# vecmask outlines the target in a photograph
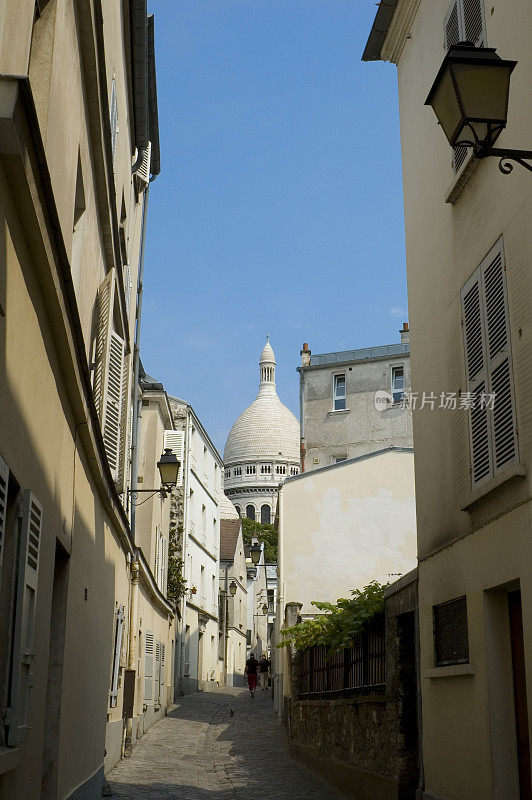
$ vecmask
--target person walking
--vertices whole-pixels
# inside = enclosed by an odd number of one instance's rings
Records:
[[[252,698],[254,697],[254,693],[257,683],[258,674],[259,666],[259,662],[255,658],[253,653],[250,653],[249,659],[246,662],[245,671],[244,673],[247,677],[249,691]]]
[[[269,675],[271,664],[270,660],[267,657],[264,653],[259,663],[260,673],[260,678],[262,690],[268,689],[269,681]]]

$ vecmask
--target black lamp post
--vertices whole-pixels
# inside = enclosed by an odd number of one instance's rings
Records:
[[[229,585],[229,589],[231,596],[235,597],[237,590],[237,584],[233,579]]]
[[[261,545],[257,542],[253,542],[250,547],[250,553],[251,559],[254,565],[258,565],[260,560],[262,550]]]
[[[508,161],[513,160],[532,171],[532,165],[527,164],[523,159],[532,159],[532,151],[497,148],[493,145],[507,124],[510,75],[518,62],[499,58],[494,48],[477,48],[469,42],[463,42],[451,47],[444,59],[429,93],[425,104],[432,107],[451,147],[461,146],[472,147],[476,157],[499,156],[499,170],[508,175],[514,167]]]
[[[146,493],[157,494],[161,497],[165,497],[167,492],[171,491],[177,484],[181,463],[170,448],[166,448],[157,463],[157,467],[159,471],[161,480],[161,487],[158,489],[128,489],[129,494],[136,496],[140,493]]]

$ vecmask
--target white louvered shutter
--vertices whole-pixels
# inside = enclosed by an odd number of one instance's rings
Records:
[[[97,304],[97,330],[95,348],[95,359],[93,381],[94,398],[101,424],[103,424],[106,378],[108,370],[109,350],[109,341],[111,329],[115,287],[114,272],[110,271],[98,289]]]
[[[161,691],[160,682],[160,676],[161,654],[161,643],[158,641],[156,641],[155,648],[155,684],[154,697],[156,702],[160,702],[160,695]]]
[[[467,41],[471,42],[476,46],[486,46],[486,39],[483,0],[453,0],[444,20],[444,46],[446,50],[460,42]]]
[[[483,323],[481,277],[479,268],[462,290],[462,307],[466,365],[466,383],[467,391],[475,395],[475,407],[471,410],[470,423],[470,442],[472,481],[475,488],[492,475],[490,435],[487,409],[479,401],[481,395],[488,392],[488,388]]]
[[[14,636],[12,667],[8,744],[15,745],[24,741],[27,737],[29,710],[29,696],[34,677],[31,669],[35,659],[34,646],[34,633],[39,563],[42,532],[43,509],[41,504],[30,491],[26,490],[22,495],[19,555],[17,577]]]
[[[1,582],[3,555],[5,535],[7,508],[7,502],[9,475],[9,468],[4,460],[0,455],[0,585]]]
[[[460,13],[458,5],[458,0],[453,0],[444,21],[444,46],[446,50],[460,41]]]
[[[142,188],[148,185],[150,177],[151,155],[151,142],[149,142],[145,152],[141,163],[136,173],[139,180],[143,185]]]
[[[164,432],[163,445],[163,449],[171,449],[174,454],[181,464],[176,485],[178,487],[183,485],[183,471],[184,449],[184,431],[166,430]]]
[[[153,700],[153,687],[154,665],[154,632],[147,631],[145,635],[144,683],[144,700]]]
[[[160,687],[159,696],[159,702],[162,706],[166,703],[165,680],[165,644],[161,642],[160,647],[160,679],[159,683]]]
[[[124,607],[122,606],[117,611],[115,617],[115,634],[114,651],[112,673],[110,697],[110,707],[117,707],[118,689],[118,685],[120,662],[124,624]]]
[[[509,324],[503,247],[501,239],[485,258],[480,267],[482,278],[487,336],[487,350],[490,391],[495,394],[495,401],[492,415],[493,457],[494,474],[498,474],[508,464],[517,458],[517,435],[514,403]]]
[[[126,264],[123,269],[123,276],[124,290],[126,309],[127,316],[129,321],[130,306],[131,304],[131,291],[132,287],[131,276],[131,270],[130,265]]]
[[[105,400],[103,426],[103,435],[106,453],[114,480],[118,480],[120,464],[120,446],[122,431],[122,416],[121,412],[122,404],[124,360],[124,341],[115,331],[111,331],[109,343],[109,365],[107,379],[107,386]]]
[[[161,587],[161,592],[166,596],[167,590],[168,564],[168,540],[163,537],[162,540],[162,570]]]
[[[462,40],[471,42],[478,47],[486,47],[486,41],[483,0],[461,0],[462,26]]]
[[[132,362],[131,355],[125,355],[123,360],[122,375],[122,387],[120,417],[119,467],[118,474],[118,486],[120,493],[126,490],[129,478],[131,453],[130,454],[131,442],[131,425],[129,420],[131,410],[130,399],[132,375],[131,364]]]

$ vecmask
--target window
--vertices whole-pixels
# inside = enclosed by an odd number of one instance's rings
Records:
[[[261,506],[261,523],[264,524],[270,524],[271,518],[271,510],[269,505],[265,504]]]
[[[252,475],[256,474],[256,467],[253,465],[248,465],[246,468],[246,474],[248,475]]]
[[[391,376],[391,391],[393,398],[393,403],[396,404],[400,403],[404,397],[404,370],[403,366],[392,367]]]
[[[246,508],[246,517],[249,519],[255,520],[255,509],[253,505],[247,505]]]
[[[118,683],[120,667],[120,657],[121,653],[124,623],[124,606],[120,606],[116,611],[115,616],[115,641],[111,684],[110,701],[109,705],[112,709],[117,706],[118,690]]]
[[[241,511],[240,506],[236,505],[235,504],[235,508],[239,516],[241,515]]]
[[[230,469],[226,469],[225,472],[225,478],[230,478],[231,474],[231,473]]]
[[[282,465],[277,465],[276,470],[276,474],[281,475],[285,475],[286,473],[286,466]]]
[[[153,689],[154,667],[154,633],[151,631],[146,631],[145,638],[144,676],[144,700],[153,700]]]
[[[346,410],[346,391],[345,374],[344,374],[334,376],[334,387],[333,398],[334,410]]]
[[[476,47],[486,47],[486,39],[483,0],[453,0],[444,21],[444,44],[445,50],[462,41],[472,42]]]
[[[235,477],[241,476],[242,472],[242,468],[240,467],[235,467],[234,469],[234,473],[233,473]]]
[[[445,666],[454,664],[467,663],[469,659],[467,613],[466,596],[433,607],[434,640],[435,654],[435,666]]]
[[[122,482],[126,457],[127,419],[127,409],[129,390],[129,357],[125,357],[125,341],[117,331],[114,322],[114,316],[116,284],[112,270],[99,287],[97,299],[97,327],[95,341],[95,350],[93,380],[94,398],[100,421],[108,463],[115,482]]]
[[[503,244],[501,238],[488,254],[463,288],[461,293],[466,367],[466,384],[469,407],[471,467],[473,489],[503,470],[508,464],[517,460],[518,455],[509,326]]]
[[[261,465],[261,474],[271,474],[271,465]]]
[[[445,50],[461,41],[471,41],[477,46],[486,46],[486,41],[483,0],[453,0],[444,21],[444,46]],[[453,160],[452,164],[455,175],[464,162],[471,148],[463,146],[453,147]]]
[[[290,470],[290,475],[295,475],[299,474],[299,468],[297,467],[291,467]]]
[[[273,589],[268,589],[267,592],[268,614],[274,614],[275,612],[275,598],[274,594],[275,590]]]

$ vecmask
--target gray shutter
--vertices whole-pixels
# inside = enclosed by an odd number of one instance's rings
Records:
[[[103,427],[106,380],[108,370],[109,350],[109,339],[111,330],[112,314],[114,303],[115,284],[113,271],[110,271],[98,289],[97,304],[97,331],[95,349],[95,360],[93,382],[94,397],[100,421]]]
[[[155,647],[155,684],[154,697],[157,702],[161,701],[160,700],[160,675],[161,653],[161,643],[157,640]]]
[[[483,2],[482,0],[461,0],[462,22],[463,26],[462,33],[462,40],[471,42],[478,47],[486,47],[486,41]]]
[[[0,455],[0,585],[1,583],[1,579],[3,555],[6,522],[7,506],[7,500],[9,476],[9,468],[4,460]]]
[[[453,0],[444,21],[444,45],[446,51],[461,40],[460,19],[458,4],[458,0]]]
[[[9,730],[8,741],[9,745],[15,745],[26,740],[27,736],[29,709],[29,693],[34,677],[30,670],[35,657],[34,648],[34,636],[35,614],[43,512],[42,505],[30,491],[26,490],[22,494],[19,552],[17,579],[10,705],[8,717]]]
[[[124,341],[113,329],[110,334],[109,347],[109,359],[103,423],[103,435],[105,448],[109,464],[114,480],[118,480],[119,475],[121,430],[122,414],[121,415],[123,384],[124,360]]]
[[[116,611],[114,652],[112,674],[110,698],[110,707],[116,707],[118,695],[118,683],[123,633],[124,623],[124,607],[122,606]]]
[[[517,457],[517,440],[512,373],[510,338],[503,245],[500,239],[484,260],[480,268],[482,277],[487,335],[487,349],[490,392],[495,394],[495,401],[492,416],[492,424],[494,472],[496,474]]]
[[[470,443],[472,482],[475,488],[492,475],[491,443],[487,408],[481,407],[480,396],[488,391],[482,303],[481,276],[479,267],[461,291],[466,367],[466,383],[467,391],[475,395],[475,406],[470,413]]]
[[[163,706],[166,702],[165,679],[165,644],[161,642],[160,647],[160,682],[159,701]]]
[[[154,632],[147,631],[145,635],[145,654],[144,677],[144,700],[153,700],[154,650]]]

